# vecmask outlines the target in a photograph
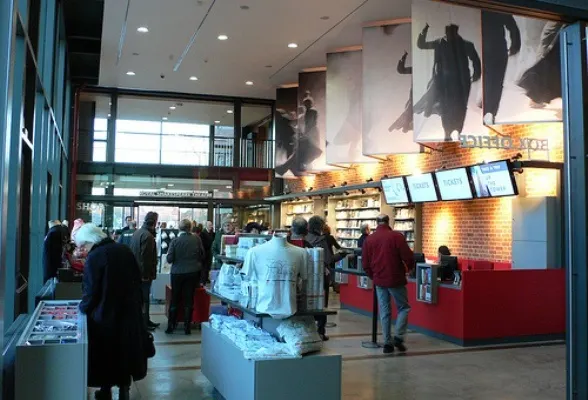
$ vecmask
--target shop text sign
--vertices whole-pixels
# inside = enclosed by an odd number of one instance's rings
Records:
[[[485,135],[460,135],[460,148],[467,148],[500,149],[512,150],[531,151],[549,151],[548,141],[547,139],[525,138],[513,138],[509,136]]]
[[[157,191],[142,191],[138,194],[142,197],[165,197],[170,198],[168,197],[181,198],[208,198],[213,197],[211,193],[207,191],[177,191],[165,190]]]

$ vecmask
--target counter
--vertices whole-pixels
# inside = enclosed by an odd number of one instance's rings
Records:
[[[565,300],[565,269],[552,269],[550,270],[493,270],[463,271],[461,287],[439,283],[437,304],[429,304],[416,301],[416,280],[410,280],[407,286],[410,304],[412,308],[409,317],[409,328],[418,332],[445,340],[463,346],[470,346],[531,341],[563,339],[565,335],[566,307]],[[372,314],[373,293],[371,289],[367,290],[356,287],[358,277],[350,275],[348,284],[340,284],[340,296],[342,308],[368,315]]]

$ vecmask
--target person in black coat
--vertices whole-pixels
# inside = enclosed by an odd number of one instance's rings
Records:
[[[57,277],[58,269],[62,267],[62,261],[65,237],[64,236],[64,231],[60,221],[56,220],[49,222],[49,230],[45,238],[43,246],[43,282],[46,282],[50,279]]]
[[[205,256],[203,268],[201,276],[201,282],[204,286],[208,283],[209,275],[212,265],[212,245],[214,241],[215,237],[214,227],[212,221],[207,221],[200,235],[203,246],[205,252]]]
[[[111,389],[114,385],[119,387],[120,399],[129,399],[129,389],[131,382],[143,379],[147,372],[146,340],[148,340],[142,316],[141,274],[133,253],[127,246],[114,242],[93,224],[85,224],[76,234],[76,245],[85,247],[89,252],[85,265],[83,280],[83,297],[79,307],[81,312],[87,315],[88,333],[88,386],[101,388],[95,395],[95,399],[112,399]]]

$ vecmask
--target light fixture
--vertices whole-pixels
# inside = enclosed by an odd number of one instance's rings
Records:
[[[162,119],[163,121],[167,121],[169,119],[167,117],[163,117]]]
[[[196,81],[199,79],[195,76],[191,76],[189,79],[192,81]]]
[[[233,114],[233,110],[232,109],[228,109],[230,110],[227,110],[228,115],[229,114]]]
[[[307,192],[311,192],[313,189],[313,187],[309,187],[307,190]]]
[[[289,42],[288,47],[293,49],[298,47],[298,44],[294,43],[290,43]]]
[[[337,185],[333,184],[332,183],[331,188],[336,188],[336,186]]]
[[[387,174],[383,176],[382,179],[388,179],[389,177]]]
[[[232,189],[232,186],[228,185],[225,187],[228,189]]]
[[[174,184],[172,183],[167,184],[168,187],[174,187]]]
[[[218,36],[218,40],[219,40],[223,41],[228,40],[228,36],[224,34],[222,34]]]
[[[221,121],[217,120],[213,122],[216,124],[219,124],[220,122]]]
[[[340,185],[342,186],[346,186],[347,185],[347,181],[345,181]]]
[[[110,112],[107,116],[109,119],[111,116]]]
[[[149,31],[148,27],[142,26],[138,28],[137,27],[137,31],[141,33],[148,33]]]
[[[343,192],[345,196],[348,196],[349,194],[349,192],[345,191]]]
[[[165,191],[167,189],[165,187],[160,189],[161,191]]]
[[[373,182],[373,178],[371,176],[370,178],[366,180],[366,184],[367,183]]]
[[[170,106],[169,108],[170,110],[174,110],[177,108],[174,106]]]
[[[360,190],[361,194],[365,194],[364,195],[366,194],[366,190],[364,189],[362,189]]]
[[[323,20],[328,20],[331,18],[328,16],[321,16],[320,19]]]
[[[252,86],[253,84],[253,82],[251,81],[246,81],[245,84],[249,86]]]
[[[251,8],[247,5],[242,5],[239,7],[243,10],[248,10]]]
[[[129,76],[134,76],[136,75],[135,72],[131,71],[129,71],[125,74]]]

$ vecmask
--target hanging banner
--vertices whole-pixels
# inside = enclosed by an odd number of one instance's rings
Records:
[[[362,128],[362,51],[347,51],[347,52],[331,53],[327,54],[327,101],[326,160],[328,164],[347,165],[368,162],[374,162],[375,160],[362,156],[362,140],[361,136]]]
[[[461,133],[480,132],[483,124],[481,94],[481,51],[482,47],[481,26],[481,11],[474,9],[425,0],[414,0],[412,4],[413,70],[414,98],[413,102],[415,142],[424,142],[458,141]]]
[[[318,72],[304,72],[299,74],[298,101],[298,116],[297,131],[298,139],[295,148],[295,152],[298,158],[300,172],[321,172],[335,169],[327,165],[326,160],[326,71],[320,71]]]
[[[411,24],[365,27],[363,33],[363,133],[362,138],[364,155],[381,156],[392,154],[419,153],[422,147],[414,141],[413,132],[413,119],[411,41]]]
[[[484,121],[487,125],[555,121],[562,121],[562,103],[560,45],[559,34],[564,25],[561,23],[499,13],[482,11],[482,33],[484,58]]]
[[[275,172],[277,177],[286,178],[291,178],[305,174],[300,169],[299,162],[295,151],[295,147],[297,139],[298,119],[298,87],[292,88],[279,88],[276,92],[276,100],[274,120],[275,128]]]

